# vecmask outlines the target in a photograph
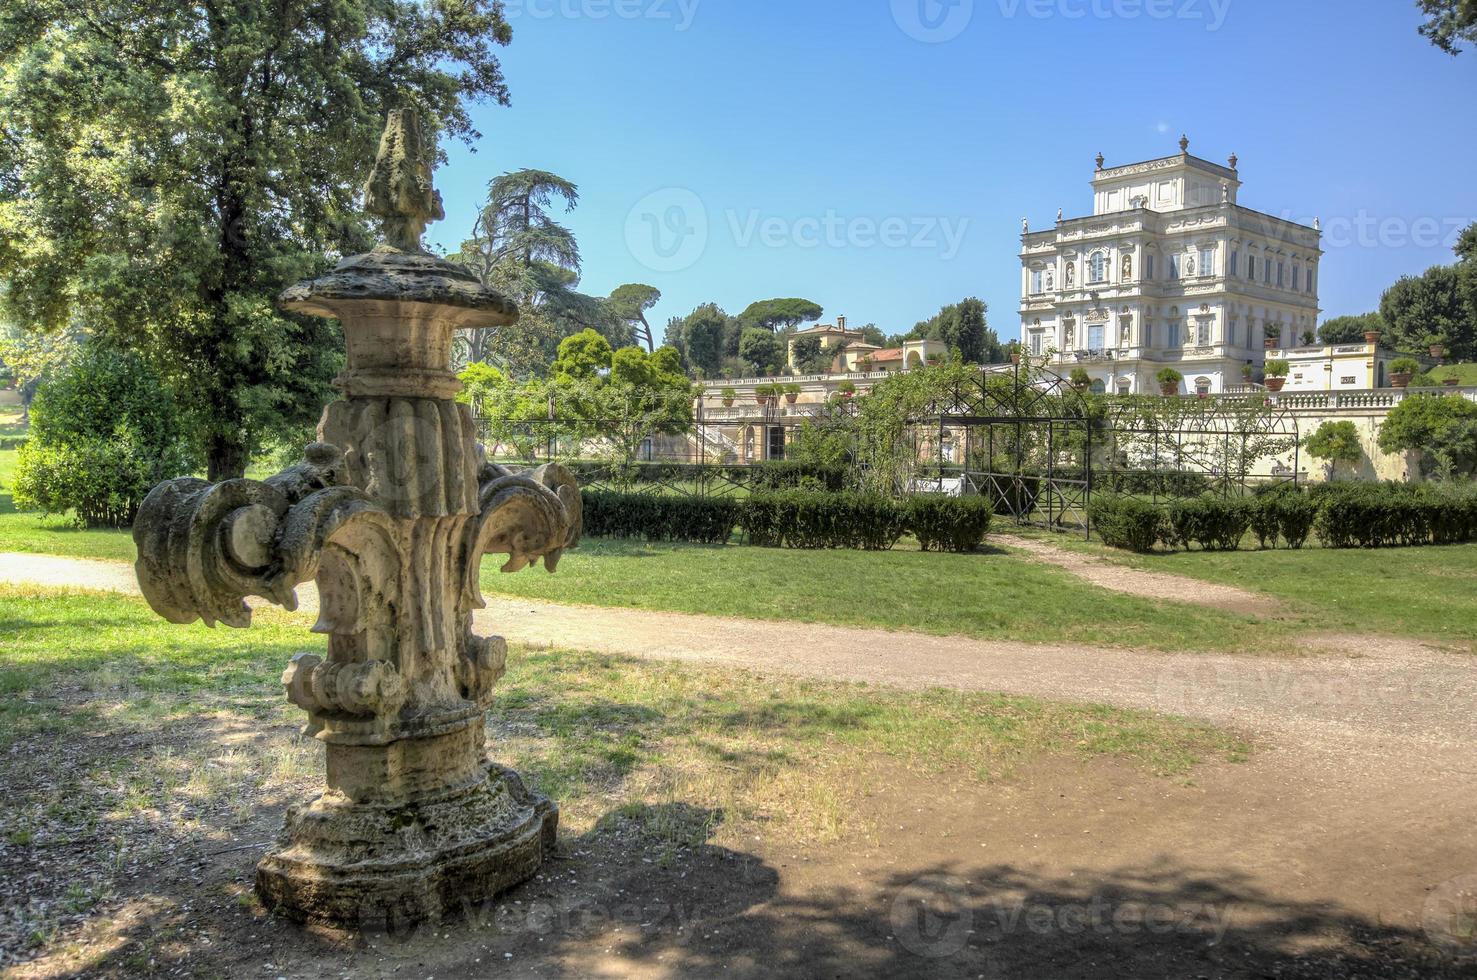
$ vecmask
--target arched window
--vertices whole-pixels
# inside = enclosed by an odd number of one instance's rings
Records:
[[[1089,260],[1089,281],[1096,283],[1104,282],[1106,278],[1107,261],[1105,252],[1098,251],[1092,254]]]

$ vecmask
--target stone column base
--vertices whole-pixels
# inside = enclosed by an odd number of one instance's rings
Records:
[[[488,762],[485,779],[439,796],[405,803],[355,803],[341,794],[327,792],[305,807],[290,807],[279,843],[258,865],[255,888],[265,907],[293,919],[372,929],[396,930],[466,912],[532,876],[555,845],[559,811],[546,797],[530,793],[514,771]]]

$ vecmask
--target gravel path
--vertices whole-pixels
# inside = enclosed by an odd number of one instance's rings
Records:
[[[934,686],[987,690],[1171,712],[1195,717],[1315,751],[1351,769],[1420,768],[1433,775],[1471,770],[1477,742],[1477,658],[1394,638],[1366,636],[1326,636],[1309,639],[1285,658],[1191,653],[1175,654],[1057,645],[1036,645],[796,622],[758,621],[630,609],[560,605],[494,596],[476,618],[480,630],[526,645],[576,649],[767,670],[823,678],[918,688]],[[138,593],[131,567],[126,564],[0,552],[0,582]],[[299,588],[303,614],[314,614],[317,598],[311,584]]]
[[[1161,599],[1194,604],[1238,613],[1265,614],[1276,611],[1278,604],[1274,598],[1233,587],[1167,573],[1139,570],[1059,548],[1048,542],[1004,533],[993,533],[990,541],[1025,552],[1029,558],[1067,571],[1094,585],[1116,592],[1154,599]]]

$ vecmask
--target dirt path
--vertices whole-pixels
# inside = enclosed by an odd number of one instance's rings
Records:
[[[1232,587],[1167,573],[1140,570],[1062,549],[1048,542],[1004,533],[991,534],[991,542],[1025,552],[1030,558],[1066,571],[1094,585],[1113,591],[1147,598],[1189,603],[1237,613],[1264,615],[1277,610],[1277,601],[1267,596]]]
[[[1477,747],[1477,659],[1385,637],[1326,636],[1285,658],[1188,653],[1170,654],[1059,645],[1040,645],[797,622],[759,621],[632,609],[560,605],[493,595],[475,618],[480,629],[526,645],[576,649],[776,671],[822,678],[918,688],[933,686],[985,690],[1170,712],[1200,718],[1376,767],[1420,765],[1436,772],[1472,766],[1457,759]],[[0,552],[0,581],[138,593],[131,566],[119,563]],[[311,583],[298,589],[304,615],[316,612],[316,596]]]
[[[19,968],[17,977],[71,975],[80,956],[105,963],[98,973],[131,977],[142,947],[154,973],[284,976],[684,976],[1198,976],[1213,977],[1468,976],[1465,961],[1446,961],[1477,876],[1477,826],[1469,817],[1477,789],[1477,659],[1382,637],[1327,637],[1285,658],[1161,653],[990,642],[878,630],[561,605],[493,597],[477,623],[516,642],[902,686],[983,689],[1169,711],[1236,727],[1258,742],[1250,762],[1197,767],[1191,781],[1157,779],[1122,763],[1046,758],[1007,781],[987,784],[886,765],[853,774],[859,811],[873,831],[827,844],[724,834],[670,860],[662,841],[598,831],[565,837],[559,860],[480,919],[401,941],[305,930],[269,918],[230,897],[248,886],[253,853],[229,851],[171,863],[128,908],[96,918],[89,943]],[[130,567],[116,563],[0,553],[0,581],[137,592]],[[224,832],[241,841],[268,840],[281,820],[276,804]],[[664,808],[659,821],[722,819],[678,801]],[[1182,924],[1166,933],[1133,924],[1151,913]],[[1083,928],[1101,908],[1113,926]],[[317,599],[310,586],[299,591],[307,613]],[[919,920],[914,906],[939,910],[935,920]]]

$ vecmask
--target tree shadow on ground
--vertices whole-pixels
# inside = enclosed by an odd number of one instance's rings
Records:
[[[1270,894],[1233,868],[1191,868],[1166,860],[1149,868],[1091,869],[1045,874],[1010,864],[981,864],[898,853],[889,868],[859,869],[846,850],[808,851],[798,842],[784,846],[805,856],[778,858],[713,843],[724,822],[720,811],[676,803],[619,806],[582,834],[565,836],[537,877],[489,902],[455,909],[446,921],[392,934],[298,926],[269,915],[248,899],[224,900],[223,885],[248,881],[256,845],[188,847],[112,915],[112,936],[80,969],[90,975],[225,974],[400,976],[410,975],[583,977],[591,975],[985,977],[1473,977],[1475,960],[1460,958],[1441,932],[1375,921],[1348,909]],[[281,802],[255,808],[255,833],[280,821]]]

